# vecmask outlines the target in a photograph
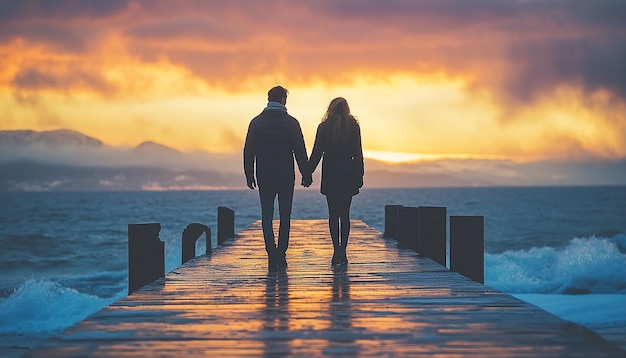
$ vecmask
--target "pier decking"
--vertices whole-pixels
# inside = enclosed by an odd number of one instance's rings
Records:
[[[567,322],[536,307],[468,279],[408,249],[398,249],[396,241],[383,238],[381,233],[359,221],[353,221],[348,253],[349,266],[331,269],[332,249],[325,220],[293,220],[287,270],[268,273],[260,222],[255,222],[208,256],[197,257],[162,278],[104,309],[33,350],[27,356],[100,356],[117,357],[140,356],[338,356],[508,356],[623,357],[626,353],[586,328]]]

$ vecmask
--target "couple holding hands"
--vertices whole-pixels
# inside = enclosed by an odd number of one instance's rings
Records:
[[[358,193],[363,184],[364,169],[360,130],[359,124],[350,111],[347,101],[343,98],[339,97],[332,100],[318,127],[311,155],[308,159],[304,139],[299,121],[287,113],[286,105],[288,90],[278,85],[268,91],[268,103],[264,110],[250,122],[243,151],[244,169],[248,188],[255,189],[258,185],[262,216],[262,228],[268,259],[268,266],[270,270],[287,267],[286,254],[289,242],[290,223],[295,181],[294,156],[302,177],[302,185],[307,188],[313,183],[312,174],[322,159],[321,193],[326,196],[329,216],[329,229],[334,250],[331,265],[347,264],[346,250],[350,228],[350,209],[352,197]],[[277,245],[273,228],[274,204],[277,197],[280,221]]]

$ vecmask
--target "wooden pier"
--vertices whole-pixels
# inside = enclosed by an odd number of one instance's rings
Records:
[[[293,220],[287,270],[268,272],[260,222],[254,223],[208,255],[196,257],[172,272],[86,319],[26,355],[34,357],[97,357],[284,356],[407,356],[624,357],[626,353],[586,328],[565,321],[534,306],[466,278],[408,249],[399,249],[396,241],[383,238],[381,233],[359,221],[353,221],[348,251],[349,265],[331,269],[332,248],[325,220]]]

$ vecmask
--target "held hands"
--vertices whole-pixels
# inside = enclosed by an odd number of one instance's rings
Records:
[[[257,185],[254,179],[252,179],[247,181],[247,185],[250,189],[255,190],[255,189]]]

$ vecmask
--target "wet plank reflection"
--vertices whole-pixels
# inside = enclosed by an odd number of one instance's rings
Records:
[[[292,235],[287,270],[268,272],[260,225],[257,221],[209,256],[197,257],[165,277],[104,309],[33,351],[31,356],[303,356],[426,355],[431,356],[619,356],[624,353],[586,329],[569,323],[514,298],[467,279],[411,251],[398,249],[395,242],[382,238],[382,234],[359,221],[354,221],[348,250],[349,266],[331,268],[332,249],[325,220],[294,220],[292,224]]]

